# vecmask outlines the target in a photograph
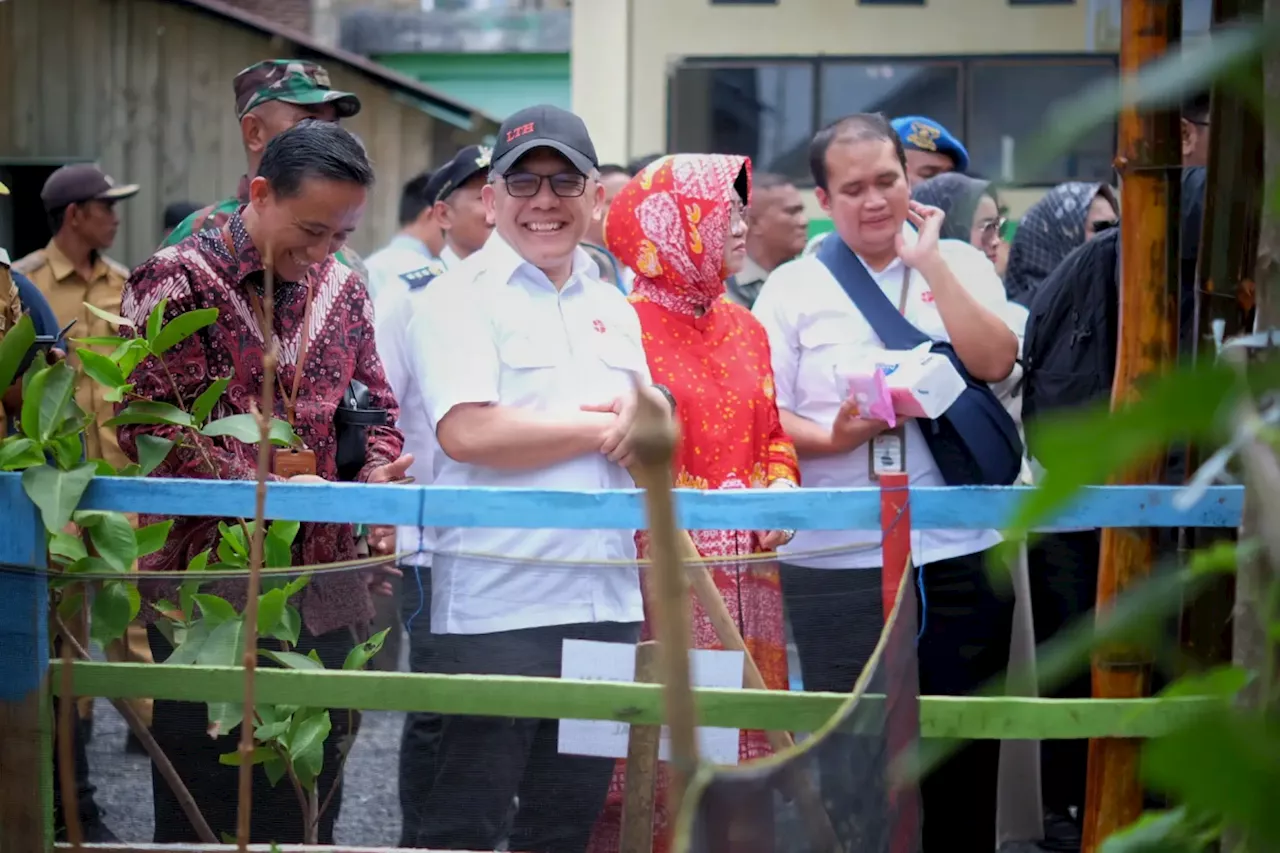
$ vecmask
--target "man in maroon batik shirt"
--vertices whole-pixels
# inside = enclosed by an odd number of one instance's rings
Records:
[[[336,125],[308,120],[275,137],[266,148],[247,203],[220,228],[199,233],[159,252],[135,271],[124,289],[121,312],[139,329],[161,299],[167,299],[165,322],[191,310],[213,307],[220,311],[216,322],[163,354],[163,363],[150,357],[133,373],[134,392],[151,401],[189,404],[218,378],[232,377],[212,412],[213,419],[250,412],[260,398],[265,343],[260,319],[265,255],[272,258],[275,301],[273,331],[280,351],[274,416],[292,421],[312,463],[301,475],[279,463],[272,481],[317,482],[336,479],[335,411],[353,378],[368,387],[371,408],[385,409],[394,424],[397,407],[376,352],[371,306],[360,278],[332,257],[359,223],[374,174],[360,141]],[[157,700],[152,731],[194,795],[215,834],[235,832],[237,803],[225,793],[235,788],[237,768],[219,765],[218,756],[235,748],[231,739],[207,737],[204,705]],[[316,650],[327,668],[339,668],[374,614],[370,593],[386,589],[384,568],[374,578],[364,571],[316,575],[299,597],[303,626],[297,652]],[[257,447],[231,438],[203,439],[204,452],[176,445],[152,476],[242,479],[256,478]],[[302,819],[296,797],[288,782],[272,787],[255,775],[252,841],[301,842]],[[217,519],[179,518],[162,550],[141,560],[142,571],[182,571],[195,555],[218,544]],[[295,566],[353,560],[356,546],[351,525],[304,523],[294,545]],[[366,483],[400,480],[413,458],[401,455],[403,438],[392,426],[372,426],[367,431],[366,463],[357,479]],[[152,776],[157,844],[199,841],[164,780]],[[339,750],[353,715],[335,711],[319,782],[321,803],[337,780]],[[136,460],[139,436],[177,437],[177,427],[129,425],[119,429],[121,448]],[[157,619],[151,603],[176,594],[173,582],[151,582],[144,591],[144,620]],[[204,591],[225,597],[238,607],[244,604],[243,582],[209,582]],[[331,843],[340,794],[320,820],[320,843]],[[390,554],[395,528],[374,528],[370,538],[373,549]],[[153,624],[148,633],[156,661],[165,660],[173,649]]]

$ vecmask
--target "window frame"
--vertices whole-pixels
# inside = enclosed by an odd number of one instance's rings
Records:
[[[1119,75],[1119,54],[1104,52],[1032,52],[1027,53],[933,54],[882,54],[868,55],[846,54],[802,55],[792,54],[753,54],[690,56],[674,58],[669,67],[667,83],[665,151],[676,151],[677,77],[680,69],[755,68],[776,65],[810,65],[814,83],[812,97],[813,135],[820,128],[824,65],[851,64],[956,64],[959,69],[959,113],[962,118],[961,128],[948,128],[964,139],[968,137],[972,68],[974,64],[1089,65],[1106,65]],[[1056,182],[1019,182],[1004,185],[1010,188],[1042,189],[1053,186]],[[812,188],[812,180],[807,175],[797,181],[797,186]],[[1062,2],[1062,0],[1030,0],[1030,2]],[[1113,123],[1113,137],[1119,134]]]

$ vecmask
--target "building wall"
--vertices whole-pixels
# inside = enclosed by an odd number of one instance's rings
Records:
[[[1086,3],[1013,6],[1006,0],[931,0],[923,6],[864,5],[846,0],[779,0],[774,4],[723,5],[701,0],[593,0],[574,4],[573,65],[574,106],[597,135],[602,157],[615,160],[661,150],[667,145],[667,78],[672,65],[685,57],[857,55],[875,56],[950,55],[1086,51]]]
[[[500,120],[526,106],[543,103],[569,109],[571,105],[570,60],[568,53],[410,53],[375,55],[374,59],[451,97],[480,109]]]
[[[304,34],[312,33],[313,17],[313,0],[223,0],[229,5],[258,16],[278,25],[292,29]]]
[[[120,204],[122,227],[112,254],[123,262],[134,265],[149,256],[160,238],[163,206],[180,199],[206,203],[231,195],[246,167],[233,105],[231,78],[244,67],[287,50],[267,36],[184,6],[160,0],[12,0],[0,3],[0,163],[46,160],[96,160],[119,181],[141,184],[139,195]],[[431,117],[399,94],[352,69],[327,63],[333,86],[357,93],[364,105],[360,115],[346,123],[367,145],[379,177],[363,222],[351,243],[361,253],[372,250],[395,233],[399,190],[403,182],[435,161],[437,152],[453,150],[491,131],[491,127],[468,133]]]

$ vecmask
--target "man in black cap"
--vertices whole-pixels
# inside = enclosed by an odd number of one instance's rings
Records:
[[[484,246],[493,228],[481,197],[491,163],[492,148],[476,145],[469,145],[458,152],[453,159],[437,172],[440,180],[434,200],[436,218],[445,232],[446,245],[440,256],[446,267],[451,268]]]
[[[442,451],[435,459],[434,485],[580,489],[628,488],[637,386],[667,412],[670,404],[650,383],[637,316],[618,289],[601,281],[594,261],[579,245],[604,202],[594,147],[581,118],[555,107],[539,106],[517,112],[500,127],[483,199],[495,230],[479,253],[415,290],[408,335],[412,342],[421,407]],[[559,677],[565,640],[636,643],[643,616],[633,530],[520,530],[437,527],[433,558],[430,635],[414,648],[415,669],[443,673]],[[444,716],[434,753],[422,753],[430,790],[407,824],[416,829],[401,845],[436,849],[491,850],[507,839],[508,849],[541,853],[583,853],[608,791],[614,761],[559,752],[558,721],[502,717]]]

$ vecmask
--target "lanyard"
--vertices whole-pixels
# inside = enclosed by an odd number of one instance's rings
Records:
[[[904,271],[898,307],[899,312],[904,318],[906,315],[906,305],[909,292],[912,269],[904,264]]]
[[[276,372],[277,389],[284,403],[286,418],[291,427],[296,427],[296,408],[303,368],[309,347],[311,310],[313,302],[313,288],[308,285],[301,327],[297,358],[294,365],[294,375],[291,393],[287,392],[279,371]],[[274,330],[267,328],[266,314],[260,298],[255,292],[249,291],[248,295],[262,331],[264,343],[269,343],[272,338],[276,338]],[[236,253],[230,236],[225,226],[222,231],[224,241],[234,257]]]

